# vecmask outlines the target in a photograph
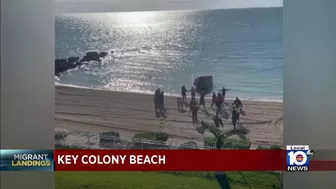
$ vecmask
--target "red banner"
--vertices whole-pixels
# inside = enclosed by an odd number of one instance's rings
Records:
[[[278,171],[286,169],[286,155],[285,151],[277,150],[55,150],[54,156],[55,168],[56,171]]]
[[[54,154],[55,170],[58,171],[286,171],[286,151],[276,150],[55,150]],[[309,171],[336,171],[336,161],[331,160],[327,161],[309,160]]]

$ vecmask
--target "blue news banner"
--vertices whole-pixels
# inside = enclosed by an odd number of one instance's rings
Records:
[[[1,161],[0,162],[0,171],[54,171],[54,151],[52,150],[25,150],[1,149],[0,154]]]

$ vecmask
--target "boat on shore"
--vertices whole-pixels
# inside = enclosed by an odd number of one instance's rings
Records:
[[[193,84],[194,84],[196,92],[200,94],[202,91],[206,93],[207,95],[207,93],[211,93],[213,89],[213,77],[211,76],[201,76],[197,78],[196,78]]]

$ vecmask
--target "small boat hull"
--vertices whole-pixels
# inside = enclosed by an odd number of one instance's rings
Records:
[[[213,77],[211,76],[203,76],[196,78],[194,82],[194,85],[197,93],[201,93],[202,91],[206,93],[207,95],[207,93],[211,93],[213,89]]]

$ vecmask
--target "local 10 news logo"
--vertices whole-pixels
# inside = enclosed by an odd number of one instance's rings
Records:
[[[286,163],[287,167],[287,171],[296,172],[304,172],[309,171],[309,160],[311,156],[312,158],[314,151],[309,149],[309,145],[287,145],[286,150],[287,158]]]

